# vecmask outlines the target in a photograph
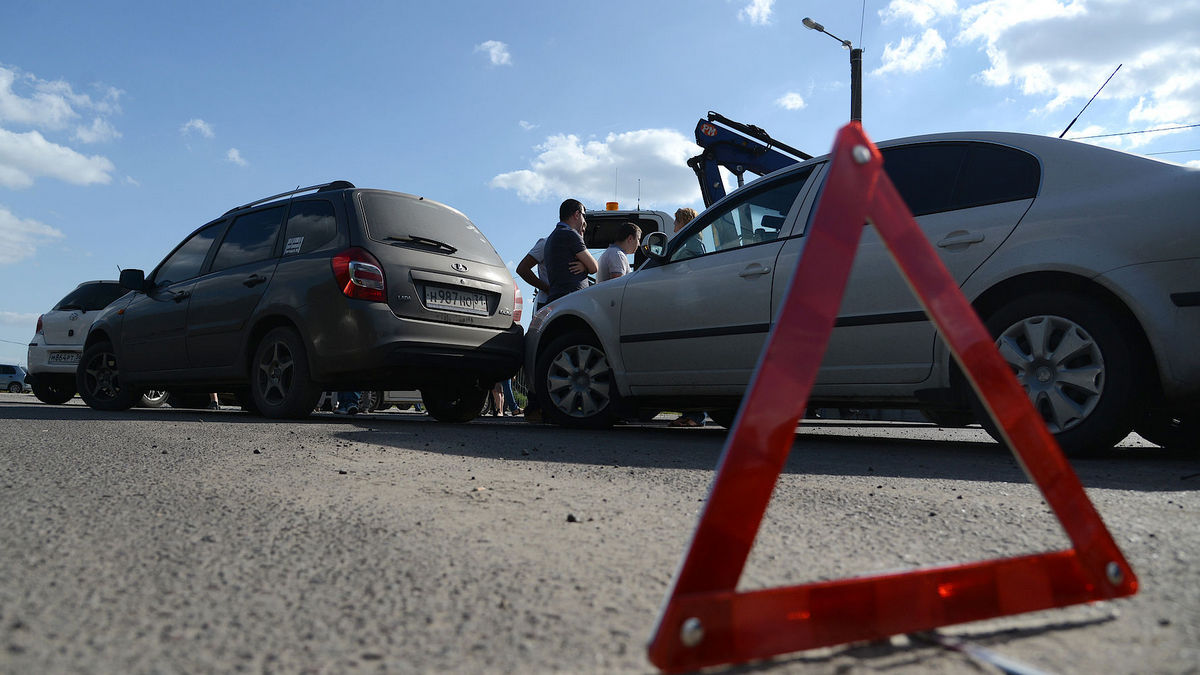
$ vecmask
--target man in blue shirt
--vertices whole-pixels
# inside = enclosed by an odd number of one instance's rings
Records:
[[[586,288],[588,274],[595,274],[598,269],[597,263],[587,249],[583,237],[586,226],[583,204],[576,199],[567,199],[560,205],[559,220],[553,232],[547,237],[544,249],[544,262],[546,266],[549,285],[548,301],[553,301],[572,292]]]

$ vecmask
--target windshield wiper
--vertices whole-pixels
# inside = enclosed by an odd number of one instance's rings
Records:
[[[434,247],[449,253],[455,253],[458,249],[452,245],[430,238],[424,237],[417,235],[410,235],[403,237],[388,236],[384,239],[387,241],[421,244]]]

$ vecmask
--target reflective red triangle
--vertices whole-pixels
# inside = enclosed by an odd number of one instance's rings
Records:
[[[831,157],[829,175],[791,285],[735,424],[730,433],[707,502],[649,645],[649,659],[663,671],[681,671],[764,658],[794,651],[932,629],[941,626],[1130,595],[1137,592],[1137,580],[1051,434],[995,347],[994,342],[913,218],[882,168],[882,157],[856,122],[840,129]],[[736,587],[772,493],[789,453],[836,318],[864,223],[876,229],[1031,480],[1036,484],[1073,544],[1069,550],[738,593]]]

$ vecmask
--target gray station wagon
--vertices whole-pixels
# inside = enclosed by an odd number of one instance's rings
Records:
[[[440,421],[463,422],[477,417],[490,385],[517,372],[522,356],[521,297],[508,269],[482,232],[460,211],[422,197],[382,190],[360,189],[343,180],[276,195],[231,210],[192,233],[148,275],[136,268],[122,271],[120,282],[134,292],[107,308],[91,326],[76,375],[79,394],[90,407],[106,410],[128,409],[146,389],[186,392],[235,392],[244,409],[273,418],[300,418],[312,412],[323,390],[419,389],[429,413]]]

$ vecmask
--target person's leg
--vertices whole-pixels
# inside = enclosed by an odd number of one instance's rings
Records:
[[[520,409],[514,396],[511,384],[511,378],[503,381],[502,388],[505,405],[505,409],[512,414],[515,415],[519,413]]]
[[[353,415],[358,413],[359,391],[339,391],[337,395],[337,407],[334,412],[337,414],[346,414]]]
[[[500,382],[497,382],[493,387],[491,391],[492,402],[493,404],[493,416],[501,416],[503,413],[503,399],[502,386]]]
[[[208,408],[214,410],[219,410],[220,408],[219,398],[217,393],[210,393],[210,400]]]

